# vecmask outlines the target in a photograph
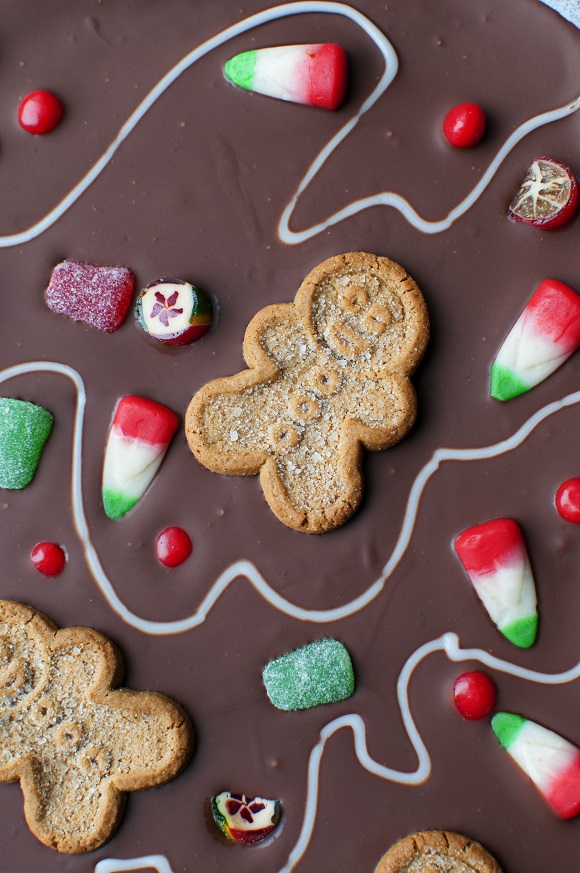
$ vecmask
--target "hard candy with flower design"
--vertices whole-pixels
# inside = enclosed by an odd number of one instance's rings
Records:
[[[212,798],[211,807],[214,820],[219,829],[228,839],[247,844],[259,842],[269,836],[280,820],[281,814],[280,800],[272,800],[224,791]]]
[[[143,330],[154,338],[165,343],[175,345],[188,345],[199,339],[209,331],[212,323],[212,307],[208,298],[197,288],[191,284],[179,279],[166,278],[155,281],[140,293],[136,306],[136,318]]]

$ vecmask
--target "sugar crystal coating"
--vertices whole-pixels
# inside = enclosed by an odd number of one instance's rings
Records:
[[[113,332],[123,323],[135,289],[135,278],[131,270],[125,267],[114,267],[96,266],[80,262],[64,261],[54,268],[45,296],[46,303],[50,309],[78,321],[82,321],[104,332]]]
[[[8,398],[0,398],[0,487],[7,489],[22,489],[32,481],[39,463],[42,451],[52,429],[54,416],[47,410],[30,402]]]
[[[349,698],[354,693],[354,674],[350,656],[343,643],[333,639],[324,639],[306,645],[269,662],[263,669],[263,679],[269,699],[277,708],[287,711],[310,708],[322,704],[336,702]]]

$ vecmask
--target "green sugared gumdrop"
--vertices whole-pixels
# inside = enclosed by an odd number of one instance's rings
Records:
[[[352,695],[354,690],[354,676],[350,655],[342,643],[333,639],[325,639],[307,645],[271,661],[263,669],[263,680],[270,700],[274,706],[285,711],[305,709],[323,704],[344,700]]]
[[[35,474],[43,448],[51,432],[53,424],[53,415],[45,409],[32,403],[10,398],[0,398],[0,487],[7,489],[22,489],[30,483]]]

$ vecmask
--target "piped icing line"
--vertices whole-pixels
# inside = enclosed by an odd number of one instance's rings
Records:
[[[123,125],[115,138],[89,171],[65,197],[48,213],[41,220],[25,230],[14,234],[0,236],[0,248],[12,247],[31,241],[53,225],[82,195],[104,170],[121,145],[137,126],[148,111],[179,76],[208,53],[232,39],[265,23],[300,14],[317,13],[337,14],[348,18],[361,27],[379,48],[389,68],[354,119],[343,128],[344,136],[354,127],[363,112],[373,105],[395,75],[398,65],[396,53],[387,38],[372,22],[361,13],[347,5],[329,0],[305,0],[305,2],[287,3],[264,10],[230,26],[204,42],[190,52],[168,71],[141,102]]]
[[[310,610],[293,604],[273,589],[251,561],[243,559],[236,561],[220,574],[194,613],[182,619],[171,621],[155,621],[141,618],[125,606],[105,572],[91,540],[83,505],[82,486],[82,438],[86,393],[83,381],[79,373],[69,366],[55,362],[38,361],[15,365],[0,372],[0,384],[11,379],[28,373],[49,372],[60,374],[70,379],[76,388],[77,400],[73,428],[71,495],[73,522],[83,548],[87,565],[101,593],[113,611],[129,625],[145,633],[155,636],[182,633],[201,625],[219,598],[237,577],[245,577],[264,600],[284,614],[299,620],[321,623],[341,620],[365,608],[379,595],[405,553],[411,540],[422,494],[428,482],[444,461],[487,460],[516,449],[539,424],[557,412],[580,402],[580,391],[574,392],[541,408],[525,422],[509,437],[490,446],[467,449],[439,448],[419,472],[410,490],[399,535],[393,550],[378,579],[360,595],[342,606],[324,610]]]
[[[122,144],[165,91],[188,69],[208,53],[232,39],[265,23],[300,14],[323,13],[342,15],[355,23],[369,36],[381,53],[385,62],[385,69],[378,83],[357,112],[319,152],[283,212],[278,227],[278,235],[281,241],[289,245],[296,245],[315,236],[337,223],[375,205],[392,206],[417,230],[430,234],[439,233],[447,229],[473,205],[489,184],[504,159],[525,136],[536,129],[572,114],[580,108],[580,96],[565,105],[532,117],[517,128],[507,139],[476,186],[445,218],[435,221],[424,219],[402,196],[392,192],[384,192],[352,202],[322,222],[301,231],[292,231],[288,225],[299,198],[333,152],[356,126],[361,118],[376,102],[394,79],[398,68],[398,57],[388,38],[364,15],[346,4],[324,0],[307,0],[300,2],[283,4],[257,13],[221,31],[192,50],[164,75],[128,118],[113,141],[85,175],[62,200],[39,221],[22,231],[0,236],[0,248],[8,248],[30,242],[56,223],[75,203],[104,170]]]
[[[95,873],[124,873],[124,871],[131,871],[153,869],[160,873],[174,873],[166,857],[162,855],[150,855],[127,860],[115,859],[104,859],[98,862],[95,867]]]
[[[424,219],[404,197],[392,191],[383,192],[354,201],[342,208],[325,220],[302,231],[292,231],[289,226],[292,214],[301,195],[319,171],[325,161],[353,128],[369,106],[365,103],[357,115],[339,131],[314,160],[291,200],[282,213],[278,229],[278,234],[282,242],[291,245],[299,244],[319,234],[336,224],[374,206],[390,206],[399,212],[412,227],[426,234],[438,234],[448,229],[473,206],[489,185],[504,160],[522,139],[535,130],[572,114],[580,108],[580,96],[566,105],[537,115],[523,123],[510,135],[491,162],[479,181],[464,199],[441,220]],[[374,91],[369,100],[375,95]]]
[[[515,677],[545,685],[555,685],[566,684],[580,678],[580,662],[563,672],[552,674],[542,673],[510,663],[477,648],[462,648],[457,634],[448,632],[416,649],[405,662],[397,681],[397,698],[405,730],[417,757],[417,767],[411,771],[401,771],[386,766],[374,760],[369,753],[366,741],[366,726],[361,716],[355,713],[343,715],[331,721],[321,729],[319,740],[311,750],[307,770],[307,784],[302,827],[297,841],[290,853],[286,864],[280,869],[279,873],[292,873],[306,852],[316,824],[320,790],[320,767],[324,751],[328,740],[342,728],[352,729],[356,757],[362,767],[370,773],[385,780],[412,787],[423,784],[431,774],[431,760],[426,746],[411,715],[409,688],[414,671],[425,658],[437,652],[443,652],[451,662],[476,661],[489,668]],[[99,862],[94,873],[118,873],[122,871],[140,869],[134,866],[113,866],[117,864],[129,864],[150,860],[149,866],[155,867],[161,873],[172,873],[169,866],[156,866],[164,856],[152,856],[128,862],[120,862],[113,859]]]
[[[397,696],[406,732],[419,761],[414,771],[399,771],[379,763],[370,756],[366,742],[366,726],[359,714],[348,714],[332,720],[320,731],[320,739],[311,751],[307,771],[307,784],[304,816],[299,837],[280,873],[292,873],[306,852],[316,823],[320,789],[320,766],[324,750],[329,739],[340,730],[347,727],[352,730],[356,757],[360,765],[370,773],[388,781],[410,786],[416,786],[424,783],[431,773],[431,760],[427,749],[411,715],[409,693],[409,686],[413,673],[422,660],[440,650],[453,662],[478,661],[489,668],[526,680],[549,685],[565,684],[580,678],[580,662],[570,669],[557,674],[545,674],[509,663],[477,648],[464,649],[460,647],[459,638],[455,633],[447,633],[419,647],[411,654],[402,669],[397,682]]]

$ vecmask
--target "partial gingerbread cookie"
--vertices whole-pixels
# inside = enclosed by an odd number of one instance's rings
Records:
[[[124,805],[124,793],[158,785],[175,777],[189,761],[194,736],[187,715],[177,704],[160,694],[113,688],[120,683],[123,668],[120,653],[106,637],[91,629],[79,627],[60,630],[45,616],[24,604],[0,600],[0,782],[21,782],[26,820],[33,833],[44,844],[66,854],[93,851],[109,839],[118,826]]]
[[[276,516],[289,527],[309,533],[321,533],[342,525],[356,510],[362,497],[361,449],[381,450],[392,446],[405,436],[416,417],[416,396],[409,378],[424,353],[429,333],[428,311],[418,286],[402,267],[387,258],[359,252],[332,257],[315,268],[304,280],[293,303],[272,305],[258,312],[247,328],[244,341],[244,357],[249,368],[235,375],[211,381],[194,396],[186,415],[186,433],[191,449],[200,462],[213,471],[233,475],[259,474],[265,497]]]
[[[381,859],[375,869],[375,873],[502,873],[498,863],[481,844],[459,834],[447,831],[432,830],[412,834],[394,844]]]

